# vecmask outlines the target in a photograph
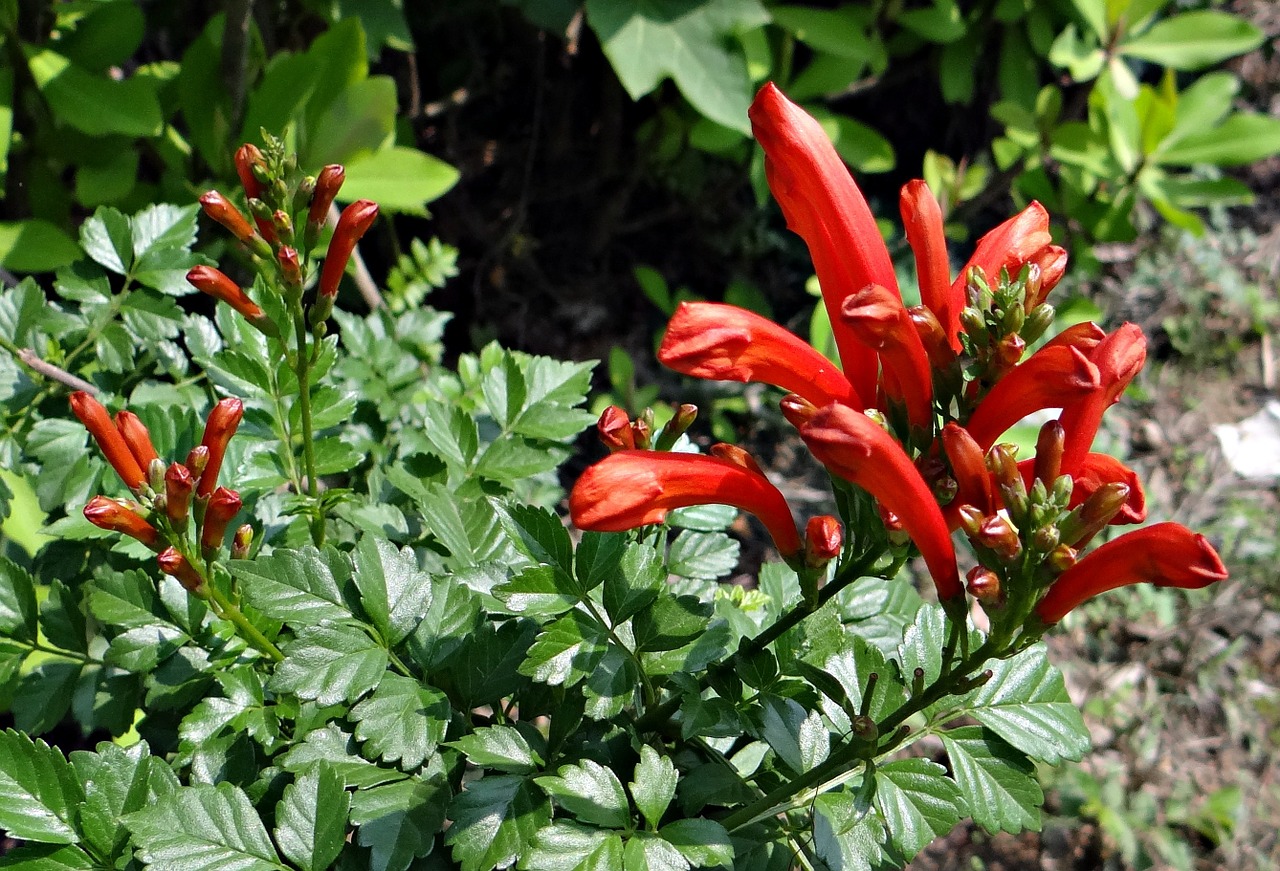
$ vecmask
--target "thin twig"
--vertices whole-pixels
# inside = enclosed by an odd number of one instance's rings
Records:
[[[23,348],[18,350],[17,355],[18,359],[32,370],[44,376],[67,386],[75,390],[87,392],[94,395],[99,393],[98,389],[92,384],[38,357],[31,349]]]

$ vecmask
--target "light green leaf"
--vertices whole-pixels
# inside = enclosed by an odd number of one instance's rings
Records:
[[[81,840],[76,828],[77,805],[85,797],[70,765],[58,749],[13,730],[0,731],[0,829],[15,838],[49,844],[72,844]]]
[[[322,762],[287,786],[276,808],[275,839],[285,857],[304,871],[324,871],[336,860],[344,845],[350,800],[342,779],[329,764]]]
[[[387,76],[374,76],[352,82],[333,96],[320,116],[309,130],[306,139],[308,146],[300,157],[300,163],[307,166],[317,166],[333,163],[346,163],[357,157],[375,152],[388,143],[393,135],[396,112],[396,90],[394,80]],[[344,198],[351,195],[344,190]]]
[[[0,636],[30,645],[35,643],[37,636],[37,609],[34,583],[29,573],[6,557],[0,555]]]
[[[830,748],[830,737],[820,713],[816,711],[807,712],[795,700],[766,693],[763,697],[762,735],[782,762],[798,774],[804,774],[826,759]]]
[[[0,265],[14,272],[23,273],[54,271],[76,260],[80,255],[80,250],[74,241],[55,225],[41,219],[30,219],[17,222],[0,222]]]
[[[419,767],[444,737],[450,718],[450,706],[444,694],[413,679],[392,673],[385,673],[373,694],[351,709],[350,719],[357,723],[355,736],[364,743],[364,755],[379,758],[388,763],[397,763],[408,771]]]
[[[981,726],[966,726],[944,732],[941,737],[950,761],[954,778],[975,822],[990,832],[1006,831],[1012,833],[1027,829],[1038,831],[1040,827],[1040,807],[1044,796],[1034,774],[1034,767],[1023,754],[1011,746],[993,732]]]
[[[295,638],[285,646],[286,659],[278,664],[269,685],[274,691],[295,693],[301,699],[313,700],[323,705],[330,705],[345,701],[353,702],[378,685],[388,666],[388,652],[370,639],[367,634],[353,627],[328,624],[302,627]]]
[[[1148,30],[1121,42],[1118,49],[1121,54],[1146,60],[1179,70],[1198,70],[1257,48],[1266,38],[1263,31],[1247,20],[1239,16],[1212,10],[1199,10],[1172,16],[1159,21]]]
[[[452,847],[452,855],[462,871],[485,871],[497,867],[505,867],[526,852],[536,833],[550,822],[550,807],[539,791],[525,778],[510,776],[489,776],[468,784],[465,790],[456,796],[449,807],[448,817],[454,821],[445,836],[445,843]]]
[[[814,842],[818,855],[831,867],[849,871],[869,871],[880,866],[883,855],[882,845],[884,840],[883,824],[877,815],[870,813],[857,796],[846,792],[830,792],[819,796],[815,801]]]
[[[583,822],[607,828],[621,829],[629,824],[631,817],[629,804],[621,782],[612,771],[590,759],[585,759],[576,764],[561,766],[556,776],[545,776],[534,778],[539,787],[569,815]]]
[[[341,730],[336,724],[331,723],[323,727],[309,731],[304,740],[293,745],[280,759],[280,766],[291,773],[302,774],[311,771],[321,762],[330,764],[348,787],[355,787],[362,790],[383,783],[405,779],[406,775],[401,771],[376,765],[360,756],[354,736]]]
[[[532,749],[523,734],[518,730],[509,726],[480,727],[472,733],[448,744],[464,754],[473,765],[517,774],[533,772],[544,762],[537,752]]]
[[[163,117],[158,99],[156,81],[141,77],[117,80],[105,75],[95,75],[74,64],[64,56],[51,50],[36,51],[26,47],[27,61],[33,80],[57,118],[91,137],[118,134],[135,137],[157,136],[162,131]]]
[[[672,761],[646,744],[641,749],[641,758],[635,769],[635,781],[629,784],[633,801],[652,828],[657,826],[675,794],[679,775]]]
[[[263,824],[243,791],[225,781],[217,786],[201,784],[181,789],[160,799],[152,806],[124,817],[143,861],[156,868],[181,868],[185,871],[226,871],[229,867],[242,871],[277,871],[284,868]]]
[[[1154,158],[1158,163],[1185,165],[1204,163],[1225,166],[1246,164],[1280,152],[1280,119],[1258,114],[1235,113],[1217,127],[1187,134],[1170,147],[1163,148]]]
[[[519,867],[523,871],[616,871],[623,866],[623,841],[617,833],[579,825],[572,822],[557,821],[537,832],[530,852],[523,858]]]
[[[588,23],[596,33],[618,77],[632,98],[637,100],[655,89],[664,78],[671,77],[694,108],[711,120],[746,134],[750,130],[746,113],[751,99],[751,85],[742,53],[726,45],[733,34],[767,23],[769,15],[756,0],[709,0],[696,4],[657,0],[588,0],[586,7]]]
[[[925,759],[904,759],[875,768],[876,788],[874,803],[884,818],[893,844],[909,860],[937,837],[947,834],[965,814],[966,808],[958,786],[947,775],[946,768]]]
[[[418,559],[410,548],[398,549],[388,541],[365,535],[357,546],[354,558],[354,581],[362,596],[361,604],[375,626],[389,645],[395,646],[413,631],[430,606],[431,576],[419,568]]]
[[[846,67],[852,67],[855,77],[860,69],[857,62],[864,62],[873,53],[867,29],[871,22],[866,10],[851,6],[828,10],[796,5],[774,6],[769,10],[775,24],[793,35],[797,39],[819,52],[824,52],[841,59]]]
[[[715,580],[728,574],[737,567],[740,548],[739,542],[723,533],[704,533],[685,531],[675,538],[670,547],[667,558],[667,571],[682,577]]]
[[[658,836],[645,832],[637,832],[626,842],[623,855],[623,871],[684,871],[690,867],[690,863],[673,844]]]
[[[579,597],[570,579],[558,568],[545,564],[525,569],[505,583],[494,587],[493,594],[513,612],[531,616],[549,617],[563,613],[578,605]]]
[[[913,622],[905,631],[899,650],[903,678],[911,682],[917,669],[921,670],[925,687],[931,684],[941,675],[942,649],[946,641],[947,621],[941,607],[925,605],[919,609]]]
[[[416,149],[393,146],[354,159],[346,165],[346,178],[341,193],[343,199],[371,199],[387,210],[412,213],[423,213],[426,205],[442,196],[456,184],[460,177],[459,171],[448,163]]]

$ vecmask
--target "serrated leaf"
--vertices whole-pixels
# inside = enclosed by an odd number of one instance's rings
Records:
[[[765,693],[762,698],[762,735],[783,763],[799,774],[803,774],[826,759],[830,748],[830,737],[818,711],[807,712],[795,700]]]
[[[1044,796],[1034,774],[1034,767],[1024,755],[993,732],[981,726],[966,726],[944,732],[941,737],[950,761],[954,778],[975,822],[990,832],[1006,831],[1014,834],[1024,829],[1038,831],[1040,827],[1040,807]]]
[[[191,639],[175,626],[157,623],[130,629],[112,639],[104,656],[105,661],[128,671],[139,673],[151,672],[162,661]]]
[[[898,650],[904,680],[913,681],[916,669],[922,670],[924,686],[928,686],[937,680],[941,673],[942,650],[946,640],[947,621],[941,608],[925,604],[917,611],[915,619],[906,629]]]
[[[364,536],[357,546],[354,559],[355,564],[354,581],[362,596],[361,604],[375,626],[390,645],[394,646],[412,632],[423,615],[429,609],[432,586],[432,576],[419,568],[418,561],[410,547],[399,550],[388,541]]]
[[[437,682],[446,681],[452,686],[453,694],[466,700],[462,707],[466,709],[493,702],[513,694],[528,682],[518,669],[526,660],[537,633],[537,626],[530,621],[506,621],[495,630],[492,623],[480,621],[479,628],[470,635],[452,665],[433,676]]]
[[[1053,764],[1066,760],[1079,761],[1091,746],[1089,732],[1078,709],[1067,694],[1062,674],[1049,661],[1045,644],[1039,643],[1010,659],[993,662],[991,667],[993,675],[989,681],[952,705],[977,720],[1031,758]]]
[[[662,828],[659,833],[664,840],[671,844],[695,867],[733,867],[735,849],[724,826],[717,821],[706,819],[685,819],[676,821]]]
[[[225,871],[230,867],[242,871],[278,871],[283,867],[264,826],[244,792],[225,781],[217,786],[201,784],[181,789],[158,800],[155,805],[127,816],[123,821],[131,832],[141,858],[150,865],[165,868],[181,868],[185,871]]]
[[[861,708],[873,673],[877,676],[867,714],[874,720],[882,719],[902,704],[907,698],[906,689],[899,680],[893,667],[886,661],[879,651],[856,636],[846,636],[843,649],[829,656],[822,665],[822,669],[837,680],[847,696],[851,707]]]
[[[532,772],[542,765],[543,760],[530,746],[525,737],[515,728],[500,725],[480,728],[448,744],[464,754],[473,765],[517,774]]]
[[[86,585],[86,598],[90,613],[104,624],[126,630],[150,625],[171,623],[166,617],[153,581],[138,569],[125,572],[101,573]]]
[[[876,787],[875,804],[885,820],[892,842],[908,861],[937,837],[947,834],[965,814],[966,807],[958,786],[948,776],[945,768],[926,759],[904,759],[875,768]]]
[[[350,566],[345,557],[335,550],[321,552],[311,546],[298,550],[277,550],[270,555],[251,560],[235,560],[230,563],[232,574],[240,582],[239,589],[248,603],[266,616],[296,626],[305,626],[325,620],[340,621],[352,616],[342,591],[350,576]]]
[[[635,781],[629,784],[633,802],[653,828],[657,826],[675,794],[679,776],[672,761],[668,757],[661,755],[650,746],[644,745],[641,749],[641,758],[635,769]]]
[[[577,820],[607,828],[621,829],[628,825],[631,817],[628,801],[621,782],[613,772],[590,759],[585,759],[576,764],[562,766],[555,776],[535,777],[535,782],[562,809]]]
[[[673,844],[658,836],[645,832],[636,832],[626,843],[624,848],[623,863],[623,871],[685,871],[691,866],[688,861]]]
[[[55,661],[43,662],[23,676],[12,701],[12,711],[17,729],[32,734],[41,734],[54,728],[66,715],[73,697],[74,688],[83,668],[80,662]]]
[[[88,636],[85,615],[82,609],[80,589],[71,587],[56,577],[48,583],[45,599],[40,608],[40,628],[48,641],[65,650],[88,653]]]
[[[558,821],[537,831],[531,848],[519,865],[520,871],[616,871],[623,866],[623,841],[618,833],[582,826],[572,822]]]
[[[711,607],[691,596],[673,596],[662,592],[651,606],[637,613],[632,619],[636,651],[661,651],[675,649],[704,634],[708,626]]]
[[[356,839],[359,844],[371,850],[369,871],[403,871],[412,865],[415,859],[431,852],[435,842],[435,836],[442,826],[450,794],[447,786],[439,781],[415,777],[406,780],[356,792],[352,800],[351,819],[359,828]]]
[[[582,685],[585,698],[584,712],[587,717],[598,720],[606,720],[618,715],[637,690],[638,676],[635,663],[629,655],[616,644],[610,644],[603,657]]]
[[[127,273],[133,262],[133,243],[128,218],[118,210],[110,207],[99,207],[91,217],[85,220],[80,229],[80,244],[88,255],[100,265],[111,271],[122,275]]]
[[[499,513],[503,524],[516,547],[535,562],[556,567],[568,578],[573,578],[573,546],[567,530],[561,520],[553,513],[544,508],[527,505],[514,505]]]
[[[387,672],[372,694],[352,708],[349,718],[356,722],[356,737],[364,743],[364,753],[408,769],[418,768],[443,739],[449,724],[451,712],[447,697],[438,690],[419,684],[416,680]]]
[[[98,854],[115,858],[123,854],[129,834],[120,824],[120,816],[144,808],[153,797],[151,782],[154,767],[165,763],[151,756],[146,742],[140,742],[126,749],[104,741],[98,745],[96,752],[76,751],[70,755],[70,761],[78,779],[84,786],[85,800],[79,809],[79,828],[85,839]]]
[[[448,816],[453,822],[445,837],[445,843],[451,846],[453,857],[463,871],[488,871],[493,868],[507,866],[527,850],[537,832],[550,822],[550,809],[546,800],[532,784],[522,777],[508,776],[490,776],[468,784],[465,790],[456,796],[449,807]]]
[[[620,570],[620,564],[624,554],[628,549],[628,536],[624,533],[605,533],[589,531],[584,532],[575,552],[574,563],[574,575],[581,589],[586,593],[594,589]]]
[[[408,639],[407,645],[415,660],[427,672],[433,671],[448,661],[463,645],[480,620],[480,604],[477,596],[465,585],[457,582],[454,577],[442,575],[432,580],[429,608]]]
[[[308,732],[304,740],[293,745],[278,763],[287,771],[299,774],[311,771],[321,762],[328,762],[348,786],[363,789],[387,782],[406,779],[405,772],[380,766],[361,757],[354,736],[341,730],[337,725],[332,723]]]
[[[0,859],[0,868],[16,871],[97,871],[102,867],[80,847],[72,845],[61,846],[31,843],[19,846],[5,853]]]
[[[720,532],[704,533],[685,531],[672,542],[667,558],[667,567],[670,572],[682,577],[715,580],[732,572],[738,564],[740,546],[737,541]]]
[[[291,692],[301,698],[316,701],[324,706],[344,701],[353,702],[378,685],[385,673],[389,661],[387,651],[358,629],[330,624],[301,627],[296,637],[285,646],[286,659],[278,665],[269,685],[274,691]]]
[[[276,807],[275,840],[284,856],[303,871],[324,871],[336,860],[344,846],[350,798],[341,779],[330,765],[321,763],[286,787]]]
[[[77,843],[81,838],[75,827],[77,804],[84,799],[84,795],[69,763],[57,749],[12,730],[0,732],[0,827],[12,837],[41,843],[60,844]]]
[[[828,792],[815,799],[814,842],[817,854],[830,867],[850,871],[870,871],[879,866],[883,856],[883,825],[877,816],[867,812],[855,796],[846,792]]]
[[[650,606],[666,584],[666,573],[657,552],[652,547],[636,544],[628,546],[617,560],[614,569],[603,576],[603,601],[607,612],[615,624],[619,624]]]
[[[605,653],[607,641],[606,631],[595,619],[580,611],[575,610],[561,617],[545,629],[529,649],[525,659],[518,669],[519,673],[545,684],[571,686],[579,682],[593,671]]]
[[[37,609],[34,585],[30,574],[6,557],[0,556],[0,635],[29,645],[35,643],[37,636]]]
[[[494,595],[513,612],[531,616],[548,617],[563,613],[578,605],[579,597],[571,579],[559,568],[549,565],[539,565],[526,568],[506,582],[494,588]]]

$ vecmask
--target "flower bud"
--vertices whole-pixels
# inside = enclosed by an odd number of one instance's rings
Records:
[[[1059,525],[1059,532],[1062,541],[1077,548],[1081,548],[1116,516],[1125,505],[1129,497],[1130,487],[1126,484],[1118,482],[1110,482],[1101,485],[1076,509],[1071,512]]]
[[[932,369],[937,370],[947,369],[955,360],[955,354],[943,328],[934,313],[924,306],[914,306],[907,309],[908,314],[921,340]]]
[[[231,550],[231,559],[247,559],[253,538],[253,529],[251,525],[247,524],[243,524],[237,529],[233,538],[233,542]]]
[[[1078,560],[1078,550],[1065,544],[1059,544],[1047,557],[1046,562],[1056,573],[1060,573],[1075,565]]]
[[[220,547],[225,539],[226,530],[230,521],[242,508],[242,500],[238,493],[223,487],[218,487],[210,497],[205,511],[200,541],[202,550],[215,550]]]
[[[148,429],[134,413],[122,410],[115,415],[114,421],[115,425],[135,459],[144,472],[148,470],[152,462],[158,459],[157,453],[152,443]]]
[[[800,428],[811,420],[818,413],[818,408],[797,394],[792,393],[784,396],[780,403],[780,407],[784,417],[795,427]]]
[[[254,145],[246,143],[236,151],[234,159],[236,170],[246,196],[249,200],[260,199],[265,185],[259,176],[265,177],[267,173],[265,159],[260,150]],[[265,240],[272,242],[276,239],[271,223],[254,214],[254,220],[258,230]]]
[[[85,517],[94,525],[105,530],[122,533],[136,539],[149,547],[155,547],[159,540],[159,532],[148,522],[140,516],[141,507],[125,500],[112,499],[102,496],[95,496],[85,507],[83,511]]]
[[[1023,308],[1020,304],[1014,303],[1005,312],[1001,319],[1000,325],[1002,330],[1007,334],[1018,334],[1025,322],[1025,312]]]
[[[184,464],[191,475],[193,479],[199,479],[208,464],[210,453],[209,448],[203,445],[200,445],[193,448],[189,453]]]
[[[986,456],[987,465],[994,476],[1004,504],[1014,522],[1020,525],[1027,516],[1028,502],[1025,484],[1019,471],[1013,446],[1005,444],[997,444],[990,449]]]
[[[996,358],[1002,369],[1006,370],[1013,367],[1021,360],[1026,348],[1026,342],[1019,334],[1005,335],[999,342],[996,349]]]
[[[669,451],[679,438],[686,432],[696,419],[699,410],[696,405],[686,403],[679,406],[672,417],[659,433],[655,446],[657,450]]]
[[[960,526],[969,538],[976,538],[987,515],[980,508],[967,504],[960,507],[958,512],[960,520]]]
[[[277,262],[279,266],[281,276],[286,287],[286,299],[299,299],[302,291],[302,277],[298,252],[286,243],[277,249]]]
[[[620,450],[629,450],[635,448],[634,437],[629,417],[623,409],[618,406],[611,405],[603,411],[597,423],[597,430],[600,440],[611,453]]]
[[[169,547],[158,555],[157,562],[162,572],[175,577],[186,590],[199,594],[203,587],[204,581],[184,556],[175,547]]]
[[[172,463],[164,475],[164,486],[166,497],[166,513],[171,524],[179,531],[185,529],[189,517],[190,505],[195,486],[195,479],[188,467],[178,463]]]
[[[1060,541],[1060,535],[1057,527],[1050,525],[1043,526],[1036,530],[1032,537],[1032,543],[1035,549],[1042,553],[1048,553],[1054,550],[1058,545]]]
[[[1034,462],[1034,479],[1048,486],[1054,485],[1061,473],[1061,465],[1066,431],[1057,419],[1046,422],[1041,428],[1037,438]]]
[[[1000,578],[995,572],[983,566],[975,566],[966,575],[966,587],[970,595],[979,601],[984,607],[988,609],[1002,605],[1005,599]]]
[[[266,315],[260,307],[253,302],[239,285],[219,270],[209,266],[199,265],[189,270],[186,277],[189,284],[202,292],[230,306],[264,334],[274,337],[279,335],[277,327]]]
[[[206,424],[201,444],[208,449],[207,465],[199,476],[197,495],[202,497],[209,496],[214,490],[227,445],[234,434],[243,416],[243,404],[239,399],[229,398],[218,402],[211,411]]]
[[[69,400],[73,412],[86,428],[99,446],[105,457],[127,486],[136,493],[146,482],[145,473],[129,445],[104,407],[86,391],[76,391]]]
[[[1032,343],[1039,339],[1052,324],[1056,316],[1056,311],[1053,306],[1042,303],[1031,309],[1021,329],[1020,334],[1027,343]]]
[[[977,543],[994,551],[1005,562],[1015,560],[1021,553],[1022,547],[1018,532],[1010,522],[1001,513],[985,518],[974,538]]]
[[[272,214],[272,225],[277,235],[279,240],[282,244],[292,246],[294,239],[294,232],[292,220],[287,212],[278,208]]]
[[[368,200],[358,200],[350,205],[342,212],[327,251],[319,283],[319,294],[323,297],[336,297],[341,279],[356,244],[372,225],[378,214],[378,205]]]
[[[157,457],[150,462],[147,468],[147,473],[148,483],[151,489],[162,495],[164,494],[164,478],[166,470],[164,462]]]
[[[309,207],[304,239],[304,243],[308,249],[314,246],[324,225],[331,206],[345,179],[345,170],[341,164],[331,164],[324,167],[316,177],[315,188]]]
[[[983,311],[971,306],[961,310],[960,319],[964,331],[974,343],[980,346],[986,345],[989,341],[989,336]]]
[[[249,247],[252,251],[260,256],[270,256],[270,246],[250,225],[248,221],[240,211],[218,191],[208,191],[198,199],[205,214],[228,230],[239,241]]]
[[[840,523],[835,517],[828,515],[811,517],[806,526],[805,547],[805,562],[808,567],[817,568],[822,566],[839,555],[843,544],[843,533]]]

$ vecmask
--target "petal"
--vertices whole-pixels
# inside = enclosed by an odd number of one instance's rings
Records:
[[[965,425],[969,432],[985,452],[1008,429],[1028,415],[1046,408],[1059,408],[1087,396],[1101,386],[1099,370],[1079,349],[1066,346],[1042,348],[1003,377],[980,402]]]
[[[1026,209],[992,229],[980,239],[972,256],[953,284],[953,289],[963,294],[971,267],[978,267],[993,286],[1003,268],[1014,278],[1025,264],[1036,258],[1051,243],[1048,214],[1040,203],[1033,201]]]
[[[840,319],[863,344],[876,350],[886,371],[882,384],[889,397],[905,405],[911,426],[930,429],[933,421],[932,398],[932,372],[927,353],[916,328],[897,293],[879,285],[868,285],[845,298],[840,309]]]
[[[1100,385],[1073,402],[1064,405],[1060,419],[1065,431],[1065,437],[1062,467],[1064,473],[1073,475],[1083,462],[1095,437],[1105,410],[1116,402],[1145,362],[1146,342],[1141,330],[1136,324],[1126,323],[1103,339],[1090,355],[1090,361],[1099,369]]]
[[[900,207],[907,239],[913,252],[917,270],[921,301],[934,315],[942,326],[953,350],[959,351],[961,346],[958,337],[960,312],[964,306],[963,287],[954,286],[950,274],[950,267],[941,209],[936,198],[922,179],[909,181],[901,190]]]
[[[201,444],[208,449],[207,463],[200,475],[196,494],[201,497],[207,497],[214,491],[227,446],[235,432],[243,416],[243,405],[239,399],[227,398],[218,402],[211,411],[207,420]]]
[[[144,484],[146,476],[134,455],[105,408],[88,392],[78,391],[71,395],[69,401],[73,412],[94,438],[108,462],[131,490],[136,490]]]
[[[690,376],[713,380],[769,383],[800,395],[816,405],[839,402],[862,408],[866,406],[835,365],[802,339],[764,317],[732,305],[700,302],[685,302],[680,305],[670,321],[658,355],[660,362],[674,370]]]

